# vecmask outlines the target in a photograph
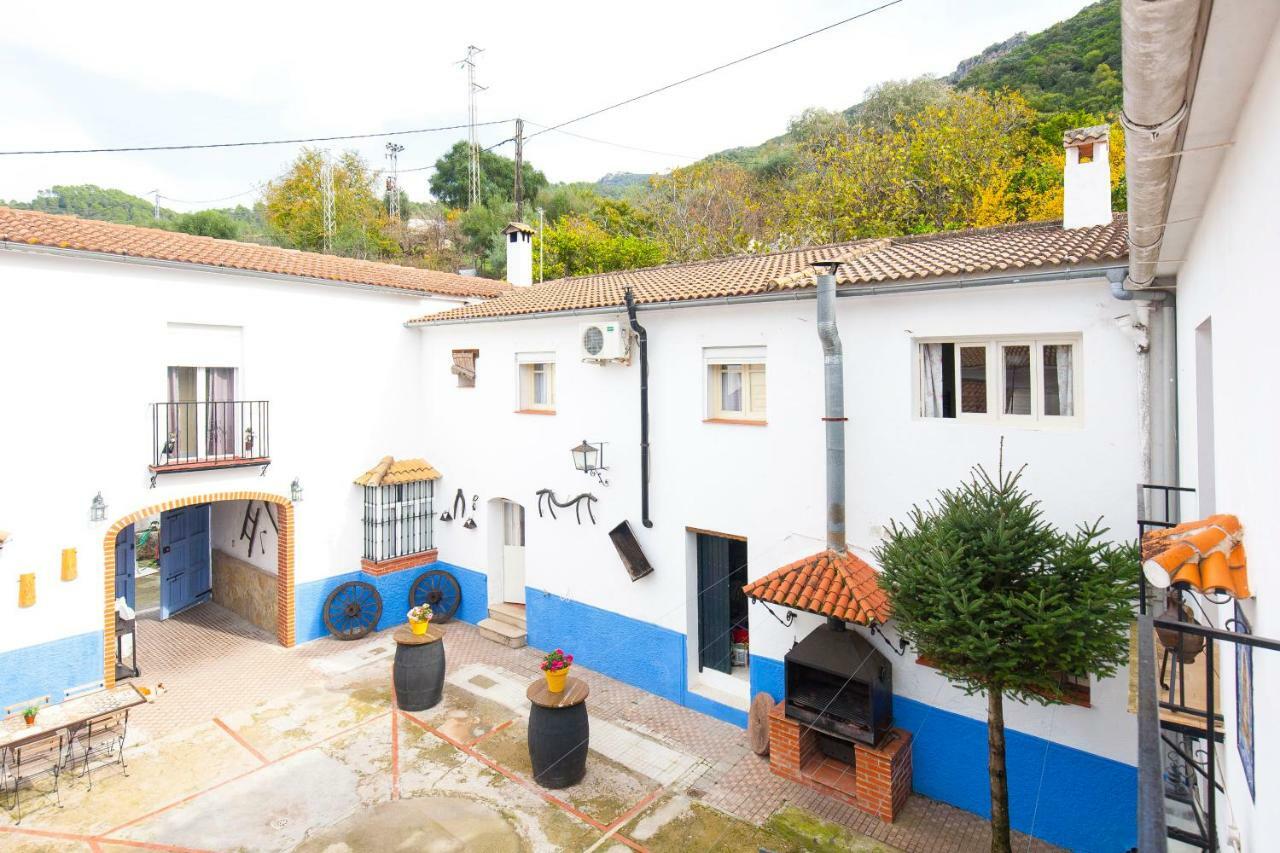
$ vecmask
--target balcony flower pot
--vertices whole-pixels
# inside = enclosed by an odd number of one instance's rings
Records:
[[[560,648],[544,656],[541,666],[550,693],[559,693],[563,692],[570,668],[573,660],[573,656],[565,654]]]
[[[413,634],[421,636],[427,633],[430,621],[433,614],[429,605],[424,603],[411,609],[408,613],[407,617],[410,628]]]
[[[37,709],[33,708],[29,708],[23,711],[23,718],[27,726],[34,726],[37,718]]]

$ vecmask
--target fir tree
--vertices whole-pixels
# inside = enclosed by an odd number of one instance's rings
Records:
[[[989,761],[993,853],[1008,853],[1011,846],[1002,698],[1047,704],[1064,701],[1062,675],[1111,677],[1126,659],[1138,568],[1136,546],[1108,543],[1099,521],[1066,534],[1044,520],[1039,503],[1020,487],[1022,469],[1006,475],[1001,468],[994,479],[979,466],[970,481],[911,511],[905,526],[891,521],[889,535],[874,554],[883,568],[879,582],[890,596],[898,630],[932,666],[968,694],[985,693],[988,699]]]

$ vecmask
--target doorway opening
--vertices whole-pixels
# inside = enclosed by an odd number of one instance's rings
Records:
[[[104,536],[105,571],[104,680],[111,685],[118,678],[148,670],[148,677],[163,677],[165,670],[192,662],[206,651],[213,656],[227,643],[246,641],[294,644],[293,508],[283,497],[252,491],[195,496],[143,509],[117,521]],[[120,656],[130,664],[116,669]]]
[[[696,610],[696,631],[689,631],[698,641],[696,653],[691,655],[691,663],[696,665],[696,686],[731,696],[736,706],[749,696],[749,665],[748,600],[743,590],[748,578],[748,546],[745,537],[691,530],[695,540]]]

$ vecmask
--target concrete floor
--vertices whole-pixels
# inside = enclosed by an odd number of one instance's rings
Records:
[[[319,667],[297,660],[310,674],[308,686],[165,733],[156,712],[173,696],[174,687],[138,713],[127,752],[128,774],[115,765],[95,771],[92,780],[64,775],[61,808],[43,784],[30,794],[21,826],[11,812],[0,812],[0,848],[17,851],[232,850],[273,851],[454,851],[655,850],[831,850],[888,851],[894,849],[792,808],[762,827],[697,803],[686,792],[706,767],[700,759],[606,720],[594,720],[587,778],[575,787],[550,793],[532,783],[526,742],[525,675],[485,663],[451,667],[444,700],[434,708],[413,714],[393,708],[389,659],[367,660],[367,644],[335,648]],[[447,626],[446,630],[472,632],[469,626]]]

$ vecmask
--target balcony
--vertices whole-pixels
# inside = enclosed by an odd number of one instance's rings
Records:
[[[153,460],[149,466],[153,485],[158,474],[241,467],[266,466],[270,463],[270,422],[268,401],[216,401],[196,402],[156,403],[151,406]]]

